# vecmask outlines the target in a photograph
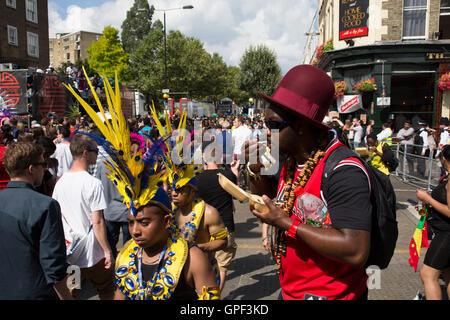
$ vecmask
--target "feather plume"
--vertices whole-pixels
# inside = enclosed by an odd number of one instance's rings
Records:
[[[108,105],[108,110],[111,115],[111,121],[104,122],[88,103],[83,100],[73,89],[70,85],[65,85],[68,90],[72,93],[86,111],[105,137],[104,139],[92,133],[80,132],[94,139],[110,157],[104,161],[109,172],[108,177],[114,183],[120,194],[124,197],[124,201],[134,215],[138,208],[148,203],[156,193],[159,187],[160,182],[164,179],[163,172],[157,172],[158,157],[164,154],[163,146],[165,146],[165,139],[152,140],[152,147],[143,155],[141,149],[132,157],[131,150],[131,141],[130,134],[127,123],[122,111],[121,104],[120,91],[118,79],[116,73],[115,80],[115,91],[106,76],[102,76],[105,87],[106,101]],[[87,80],[93,95],[102,116],[106,120],[106,113],[98,97],[89,80]],[[88,79],[86,72],[83,67],[87,79]]]

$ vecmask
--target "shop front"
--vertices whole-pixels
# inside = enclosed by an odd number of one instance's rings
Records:
[[[382,124],[391,120],[395,131],[401,129],[405,120],[412,120],[414,125],[420,120],[425,120],[432,127],[438,127],[438,123],[441,116],[448,116],[449,112],[450,97],[438,88],[439,77],[446,72],[450,71],[450,41],[402,41],[377,43],[369,46],[351,47],[339,50],[329,51],[325,53],[318,66],[330,74],[334,81],[345,81],[349,87],[346,95],[354,95],[353,88],[360,80],[373,78],[376,85],[376,91],[360,93],[362,102],[360,108],[350,113],[340,113],[341,120],[349,118],[363,118],[375,120],[377,130],[381,129]]]

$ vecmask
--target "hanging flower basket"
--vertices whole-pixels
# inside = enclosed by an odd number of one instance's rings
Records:
[[[330,51],[334,49],[333,44],[333,39],[331,39],[326,42],[320,45],[316,48],[315,57],[314,61],[311,63],[313,66],[317,66],[319,64],[320,60],[325,52]]]
[[[447,72],[440,77],[438,86],[441,91],[446,91],[450,89],[450,72]]]
[[[342,97],[347,93],[348,85],[345,81],[336,81],[334,82],[335,90],[335,98],[338,99]]]
[[[354,93],[356,94],[368,92],[373,92],[377,90],[377,89],[374,77],[370,79],[364,79],[360,81],[353,86]]]

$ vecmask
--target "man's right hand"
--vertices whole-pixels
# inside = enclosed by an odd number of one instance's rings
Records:
[[[105,269],[109,269],[108,270],[115,267],[115,260],[111,251],[107,252],[105,252]]]

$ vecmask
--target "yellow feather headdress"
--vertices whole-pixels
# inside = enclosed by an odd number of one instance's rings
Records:
[[[124,202],[134,215],[138,208],[152,202],[160,206],[167,211],[171,211],[170,201],[166,193],[160,188],[164,179],[163,173],[158,168],[157,156],[163,154],[162,148],[165,142],[163,138],[155,142],[144,155],[140,149],[133,157],[131,151],[131,147],[130,132],[125,118],[122,111],[119,84],[116,72],[115,79],[115,91],[113,90],[107,77],[102,76],[105,87],[106,100],[108,105],[108,109],[111,116],[111,121],[103,121],[87,102],[79,96],[71,86],[64,85],[75,97],[88,114],[105,137],[105,139],[91,133],[83,133],[94,139],[107,152],[111,159],[105,162],[109,172],[107,175],[113,182],[119,192],[124,198]],[[96,92],[83,68],[89,86],[102,116],[106,119],[105,111]]]
[[[165,137],[171,135],[173,140],[166,141],[167,151],[164,157],[164,161],[167,171],[167,177],[169,182],[173,189],[178,189],[188,184],[197,188],[196,176],[202,172],[200,165],[195,165],[192,160],[188,163],[181,163],[182,158],[183,160],[182,153],[187,148],[183,148],[183,144],[187,143],[186,138],[188,133],[186,129],[187,112],[184,111],[181,116],[177,130],[174,132],[170,124],[170,120],[166,112],[166,125],[167,131],[162,125],[157,116],[154,104],[150,109],[161,137]],[[172,160],[176,158],[181,161],[180,163],[176,163]],[[190,153],[190,147],[188,147],[189,151]]]

